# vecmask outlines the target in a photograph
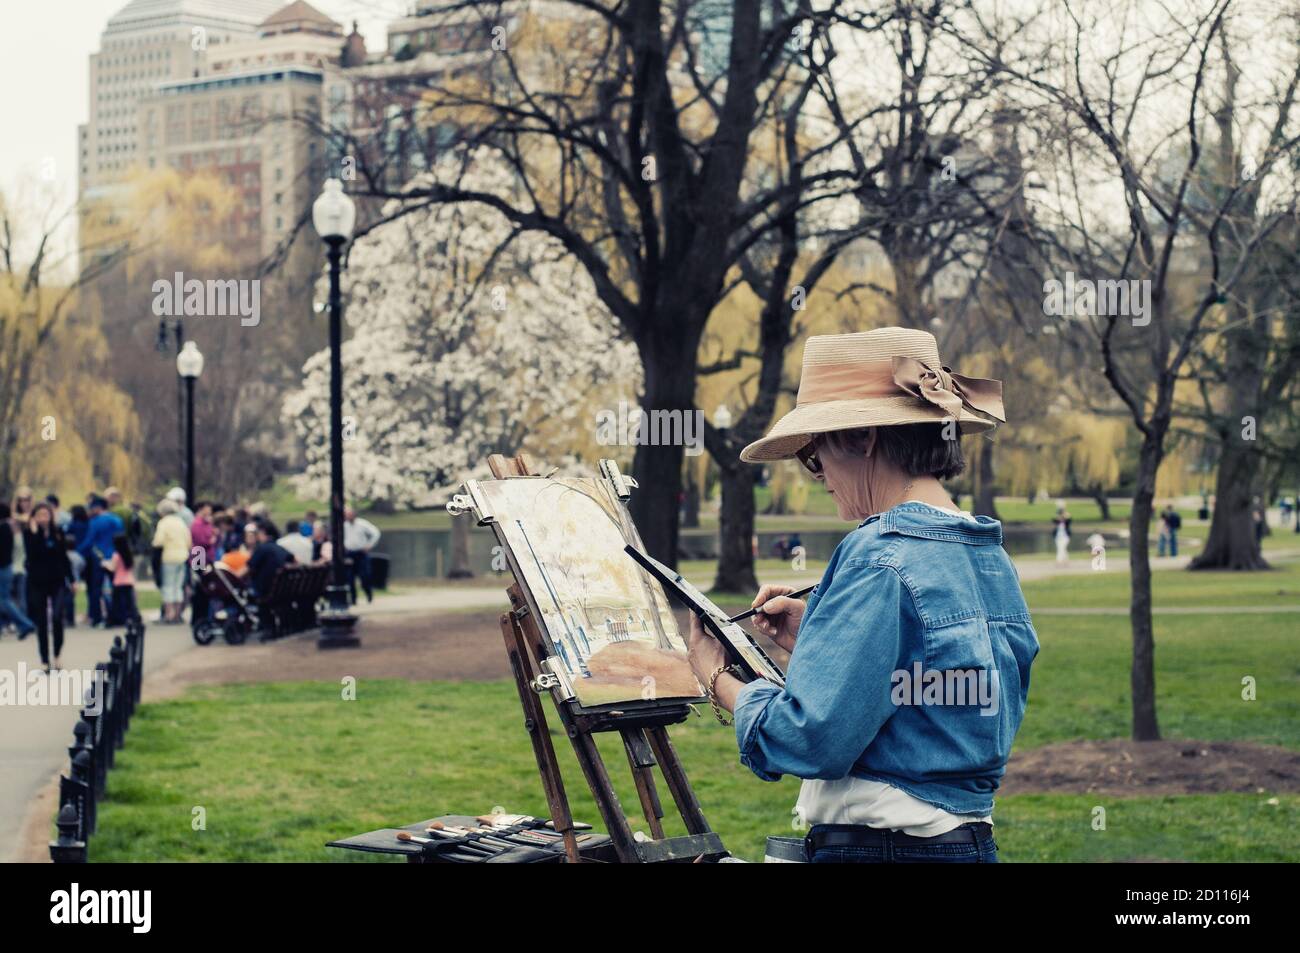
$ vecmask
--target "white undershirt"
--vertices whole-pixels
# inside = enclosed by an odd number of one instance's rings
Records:
[[[914,836],[931,837],[946,833],[966,823],[981,822],[992,824],[992,816],[952,814],[886,783],[848,776],[837,780],[803,780],[795,814],[808,826],[819,824],[849,824],[897,831]],[[952,512],[918,500],[908,500],[948,514]],[[969,512],[961,511],[959,515],[973,519]]]

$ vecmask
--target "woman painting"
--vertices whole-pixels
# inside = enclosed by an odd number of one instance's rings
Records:
[[[999,522],[959,511],[941,482],[965,468],[958,435],[987,431],[1003,418],[1000,382],[956,376],[941,364],[933,335],[917,330],[888,328],[863,333],[812,337],[806,344],[797,406],[740,455],[748,463],[798,458],[834,498],[840,517],[858,524],[834,551],[818,587],[807,603],[787,597],[791,587],[765,585],[754,599],[756,627],[792,652],[783,689],[761,679],[745,684],[728,667],[720,645],[693,618],[690,661],[716,706],[733,712],[741,762],[767,781],[788,774],[804,779],[795,813],[808,827],[804,855],[813,862],[997,862],[992,832],[993,797],[1024,713],[1031,665],[1038,643],[1013,565],[1002,547]]]

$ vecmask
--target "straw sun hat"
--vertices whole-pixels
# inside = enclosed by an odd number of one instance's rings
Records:
[[[961,376],[940,363],[935,337],[926,331],[903,328],[883,328],[865,332],[810,337],[805,346],[796,407],[777,421],[767,435],[744,448],[740,458],[751,463],[792,458],[818,434],[855,428],[943,422],[955,418],[962,433],[980,433],[1005,421],[1001,381]]]

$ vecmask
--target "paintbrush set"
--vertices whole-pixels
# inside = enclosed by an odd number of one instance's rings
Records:
[[[483,815],[476,818],[477,824],[470,826],[449,824],[437,819],[426,828],[423,836],[404,830],[397,832],[396,839],[405,843],[420,844],[426,854],[435,854],[439,860],[463,863],[488,862],[526,863],[535,862],[558,862],[562,859],[563,835],[547,827],[551,822],[525,815]],[[592,839],[591,834],[579,834],[575,836],[580,845]],[[590,825],[575,825],[590,830]]]
[[[558,863],[564,861],[565,851],[564,837],[548,819],[518,814],[486,814],[477,816],[448,815],[399,829],[386,829],[331,843],[330,846],[374,852],[406,854],[409,860],[428,863]],[[597,853],[609,843],[607,836],[593,832],[590,824],[574,822],[574,835],[579,851]]]

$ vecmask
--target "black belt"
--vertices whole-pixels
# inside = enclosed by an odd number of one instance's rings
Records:
[[[810,858],[818,850],[825,848],[842,848],[883,847],[890,843],[895,846],[916,846],[942,844],[978,844],[979,838],[991,833],[992,825],[986,822],[971,822],[940,835],[925,837],[887,830],[855,825],[816,825],[805,838],[806,856]]]

